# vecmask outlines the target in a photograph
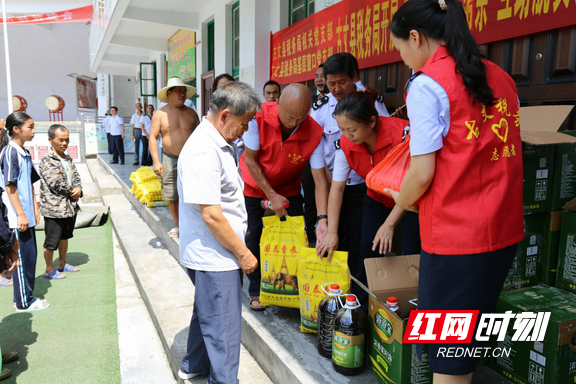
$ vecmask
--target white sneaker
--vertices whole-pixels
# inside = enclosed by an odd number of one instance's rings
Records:
[[[180,378],[184,380],[188,380],[201,374],[197,373],[186,373],[183,369],[179,369],[178,375],[179,377]]]

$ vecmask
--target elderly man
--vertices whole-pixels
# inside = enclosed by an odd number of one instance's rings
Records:
[[[287,214],[294,216],[303,215],[303,199],[300,193],[301,187],[301,175],[309,159],[318,192],[323,196],[328,190],[324,169],[324,158],[321,144],[322,128],[308,115],[312,102],[311,91],[303,84],[292,84],[285,88],[278,102],[267,102],[262,105],[262,110],[250,124],[248,132],[244,135],[245,153],[239,162],[245,184],[244,192],[248,217],[248,230],[246,238],[246,245],[258,259],[260,254],[259,246],[262,229],[262,218],[265,212],[260,204],[263,199],[270,199],[272,208],[280,218]],[[249,280],[250,308],[254,310],[264,310],[259,300],[261,276],[259,269],[248,275]],[[326,200],[322,199],[318,208],[319,214],[326,215]],[[289,202],[289,208],[284,207],[284,202]]]
[[[149,140],[149,148],[153,163],[154,172],[162,178],[162,189],[163,199],[168,202],[175,225],[169,232],[170,237],[179,237],[179,228],[177,178],[177,169],[178,157],[182,148],[191,134],[199,123],[198,115],[194,110],[185,106],[185,101],[196,93],[196,88],[186,84],[178,77],[173,77],[168,80],[167,86],[161,89],[157,95],[159,100],[168,103],[153,115]],[[162,161],[159,160],[157,140],[161,134],[163,152]]]
[[[191,140],[187,141],[182,149],[178,163],[178,188],[180,199],[181,236],[180,241],[180,262],[185,267],[195,287],[194,308],[188,338],[188,350],[182,361],[179,378],[189,379],[197,375],[210,375],[208,383],[237,383],[240,349],[241,321],[242,272],[249,273],[257,268],[258,262],[244,243],[247,217],[242,191],[243,183],[238,170],[232,143],[246,131],[249,123],[260,108],[260,97],[247,83],[230,82],[219,89],[212,95],[209,114],[196,129]]]
[[[154,113],[154,106],[150,104],[146,108],[146,113],[142,115],[140,122],[141,130],[143,136],[142,143],[143,148],[142,153],[142,160],[141,165],[146,166],[152,166],[152,160],[149,149],[149,140],[151,128],[152,117]]]

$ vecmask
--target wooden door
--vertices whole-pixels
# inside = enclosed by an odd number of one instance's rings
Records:
[[[201,75],[202,109],[202,116],[206,116],[209,108],[209,104],[213,90],[215,75],[214,70],[206,72]]]
[[[491,43],[480,46],[481,51],[485,52],[488,59],[500,66],[516,81],[521,106],[550,105],[562,104],[567,105],[576,105],[576,25]],[[364,84],[372,86],[385,96],[385,102],[390,112],[404,104],[403,89],[411,74],[411,70],[402,62],[364,69],[360,71],[360,78]],[[561,130],[576,130],[576,107],[563,124]]]

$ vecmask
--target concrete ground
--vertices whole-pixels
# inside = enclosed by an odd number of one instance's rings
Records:
[[[316,335],[301,333],[299,329],[299,310],[271,306],[262,312],[252,312],[247,305],[248,297],[246,281],[244,294],[245,298],[243,314],[242,343],[273,383],[364,383],[369,384],[378,382],[372,373],[368,371],[352,378],[334,374],[330,360],[320,357],[316,351]],[[141,204],[128,192],[132,184],[129,179],[130,173],[136,170],[139,166],[132,166],[130,162],[125,165],[110,165],[111,155],[100,155],[101,165],[114,174],[125,197],[133,206],[157,238],[167,249],[174,259],[179,260],[178,242],[166,234],[173,225],[169,210],[166,206],[147,208]],[[510,382],[491,371],[488,367],[478,366],[473,379],[472,384],[506,384]]]

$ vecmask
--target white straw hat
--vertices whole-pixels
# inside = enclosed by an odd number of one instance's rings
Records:
[[[170,88],[175,87],[181,86],[186,87],[186,98],[189,98],[196,94],[197,90],[195,87],[186,84],[178,77],[172,77],[167,81],[167,86],[163,88],[158,92],[157,97],[161,102],[167,103],[168,101],[167,92]]]

